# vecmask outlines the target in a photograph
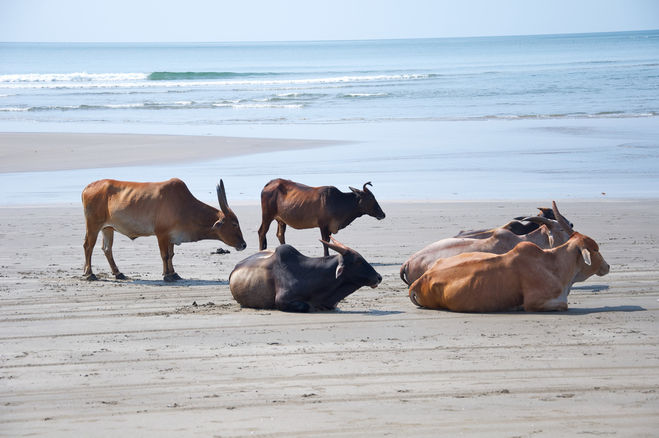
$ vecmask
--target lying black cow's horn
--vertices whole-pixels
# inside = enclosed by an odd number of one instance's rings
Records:
[[[371,182],[369,181],[370,182],[366,182],[363,186],[363,191],[368,191],[367,187],[366,186],[368,185],[373,186]]]

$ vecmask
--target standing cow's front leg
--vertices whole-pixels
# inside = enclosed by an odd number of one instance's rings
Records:
[[[330,241],[330,237],[331,233],[328,227],[324,226],[321,226],[320,229],[321,233],[321,237],[323,241],[328,242]],[[324,251],[324,255],[325,257],[329,256],[329,250],[327,246],[323,244]]]
[[[276,235],[281,245],[285,244],[285,239],[286,223],[282,221],[278,220],[277,223],[278,223],[278,227]]]
[[[178,275],[174,271],[172,262],[173,254],[173,246],[168,235],[157,235],[158,242],[161,256],[163,263],[163,277],[164,281],[168,282],[172,282],[177,280]]]

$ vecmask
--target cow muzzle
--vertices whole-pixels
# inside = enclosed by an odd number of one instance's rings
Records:
[[[247,246],[246,242],[242,242],[242,243],[234,248],[238,251],[243,251]]]
[[[369,286],[372,288],[377,288],[378,286],[381,282],[382,281],[382,277],[378,274],[377,277],[377,281]]]

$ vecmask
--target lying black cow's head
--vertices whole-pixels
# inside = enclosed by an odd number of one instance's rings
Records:
[[[358,287],[369,286],[373,288],[377,287],[382,280],[382,278],[374,269],[359,253],[330,237],[331,242],[321,241],[323,245],[339,253],[340,260],[336,270],[336,278],[343,280],[343,283],[352,284]]]

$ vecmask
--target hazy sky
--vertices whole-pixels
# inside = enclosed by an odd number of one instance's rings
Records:
[[[659,0],[360,0],[230,0],[161,0],[153,1],[131,0],[0,0],[0,41],[132,42],[175,41],[269,41],[475,36],[590,32],[659,29]]]

